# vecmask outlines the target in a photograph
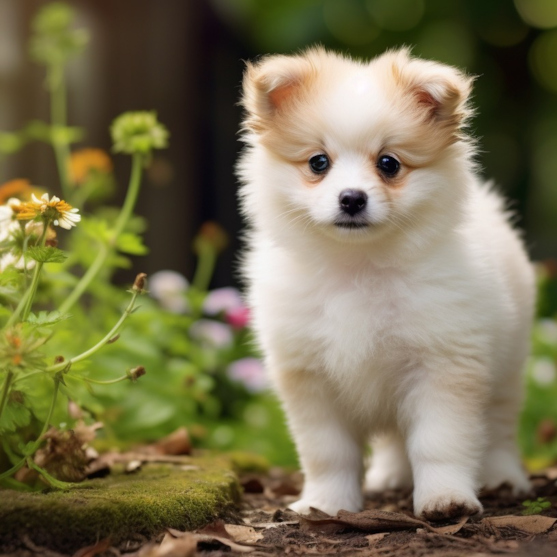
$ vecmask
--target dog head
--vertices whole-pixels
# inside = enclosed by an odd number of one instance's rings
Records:
[[[240,174],[247,186],[245,207],[248,214],[261,213],[270,220],[279,213],[284,223],[325,234],[343,242],[371,241],[387,232],[411,227],[432,209],[448,214],[462,194],[461,175],[469,166],[471,148],[462,131],[471,112],[467,103],[473,80],[452,67],[411,57],[406,49],[388,52],[368,63],[351,60],[318,47],[296,56],[269,56],[254,64],[248,63],[244,78],[242,103],[246,111],[243,129],[249,152],[240,167]]]

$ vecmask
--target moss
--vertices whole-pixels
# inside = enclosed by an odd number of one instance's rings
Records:
[[[227,453],[227,455],[231,461],[234,470],[238,473],[244,473],[248,472],[257,473],[267,473],[270,467],[269,461],[265,457],[256,454],[238,451]]]
[[[86,481],[78,487],[68,491],[49,490],[37,493],[25,493],[8,490],[0,490],[0,546],[15,543],[24,535],[29,536],[34,543],[63,551],[72,551],[105,538],[110,538],[114,544],[139,534],[151,538],[168,527],[180,529],[195,529],[231,511],[241,494],[236,475],[231,471],[229,459],[207,459],[192,459],[191,466],[182,467],[167,465],[147,465],[139,472],[132,474],[113,474],[107,478]]]

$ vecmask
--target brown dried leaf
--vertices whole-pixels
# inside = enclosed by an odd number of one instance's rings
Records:
[[[189,532],[181,532],[181,537],[173,537],[167,533],[160,545],[150,544],[144,547],[138,552],[129,556],[132,557],[195,557],[197,554],[197,540],[194,533]]]
[[[462,528],[468,521],[470,517],[464,515],[457,523],[439,527],[431,527],[431,530],[439,534],[453,535],[460,531]]]
[[[533,534],[539,534],[547,531],[557,522],[557,518],[553,518],[539,515],[521,516],[506,515],[506,516],[486,517],[480,522],[486,522],[491,525],[497,527],[512,527],[525,532]]]
[[[231,537],[226,530],[225,525],[223,520],[219,519],[201,528],[203,529],[196,530],[196,533],[201,534],[208,535],[212,535],[226,538],[231,539]]]
[[[190,438],[187,430],[185,427],[181,427],[169,435],[152,444],[142,448],[140,450],[149,453],[164,455],[190,455],[192,448]]]
[[[85,547],[77,551],[73,555],[73,557],[94,557],[104,552],[109,548],[111,544],[110,539],[107,538],[96,543],[96,544]]]
[[[321,511],[312,508],[310,516],[300,516],[300,525],[302,529],[308,531],[315,530],[330,533],[346,528],[350,528],[368,532],[387,532],[420,528],[440,534],[456,534],[468,520],[468,517],[463,517],[455,524],[435,528],[426,522],[413,518],[401,513],[391,512],[380,510],[367,510],[357,513],[341,510],[336,517],[330,517]]]
[[[380,541],[390,534],[386,532],[381,532],[383,533],[370,534],[372,535],[365,536],[369,543],[370,547],[374,547],[376,543]]]
[[[196,543],[201,542],[209,544],[213,544],[217,543],[228,547],[233,551],[240,553],[250,553],[256,550],[255,543],[245,541],[241,544],[232,539],[232,534],[228,532],[223,520],[218,520],[195,532],[183,532],[173,529],[167,529],[169,534],[179,539],[192,536]],[[252,531],[256,536],[259,535]],[[252,528],[244,527],[252,530]],[[160,557],[157,555],[154,557]]]
[[[366,510],[360,513],[356,513],[340,510],[336,517],[320,518],[300,517],[300,525],[303,530],[310,531],[314,530],[330,532],[334,532],[344,528],[350,528],[370,532],[386,532],[400,530],[415,529],[421,527],[429,530],[433,529],[430,525],[422,521],[410,517],[401,513],[388,512],[379,510]]]
[[[259,541],[264,537],[262,533],[256,532],[254,528],[250,526],[242,525],[226,524],[225,529],[228,534],[232,540],[238,543],[249,543],[251,544]]]

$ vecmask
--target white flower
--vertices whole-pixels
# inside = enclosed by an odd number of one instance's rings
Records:
[[[189,330],[192,338],[206,343],[216,348],[225,348],[231,345],[233,340],[233,334],[230,327],[222,323],[207,319],[202,319],[194,323],[193,323]]]
[[[164,308],[174,313],[184,313],[189,309],[187,301],[185,297],[185,293],[188,288],[189,284],[186,278],[179,273],[171,270],[165,270],[157,272],[150,276],[149,281],[149,292],[151,296],[158,300]]]
[[[550,357],[541,357],[535,359],[531,368],[531,376],[539,385],[544,386],[550,385],[555,381],[557,374],[555,363]]]
[[[251,392],[260,392],[266,389],[268,385],[267,380],[262,362],[260,359],[247,357],[236,361],[229,365],[227,369],[227,373],[230,378],[236,381],[243,383],[246,388]]]
[[[18,219],[23,220],[31,220],[38,216],[44,215],[48,218],[52,219],[53,224],[69,230],[81,220],[81,215],[77,214],[79,209],[73,207],[56,196],[49,198],[49,194],[44,193],[39,200],[33,193],[32,196],[32,201],[21,203],[16,210]]]
[[[541,340],[545,343],[551,345],[557,345],[557,322],[554,320],[549,318],[545,318],[539,320],[536,325],[535,330]]]
[[[26,263],[24,256],[17,256],[10,252],[8,252],[0,257],[0,273],[7,269],[9,266],[13,266],[17,269],[21,270],[28,269],[26,270],[33,269],[36,263],[33,259],[28,259]]]
[[[244,306],[240,292],[236,288],[230,287],[224,287],[209,292],[204,301],[203,306],[203,311],[208,315],[214,315]]]
[[[0,206],[0,242],[4,242],[10,238],[11,234],[19,230],[19,224],[15,215],[13,208],[19,205],[20,201],[18,199],[12,198],[4,205]]]

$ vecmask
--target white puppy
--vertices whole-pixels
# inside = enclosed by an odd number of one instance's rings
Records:
[[[477,489],[509,482],[519,491],[529,489],[516,447],[515,431],[521,400],[521,371],[526,357],[534,302],[534,277],[521,240],[509,223],[502,199],[475,175],[473,142],[461,131],[470,113],[467,103],[472,80],[454,68],[410,57],[406,50],[387,53],[369,62],[356,61],[316,48],[297,56],[270,56],[247,66],[243,87],[245,150],[239,164],[243,210],[250,224],[249,247],[244,266],[254,327],[273,383],[282,400],[306,478],[302,496],[291,508],[304,514],[313,506],[334,515],[340,509],[356,511],[362,508],[363,448],[372,439],[372,465],[366,476],[366,487],[372,491],[414,484],[414,514],[433,520],[482,511]]]

